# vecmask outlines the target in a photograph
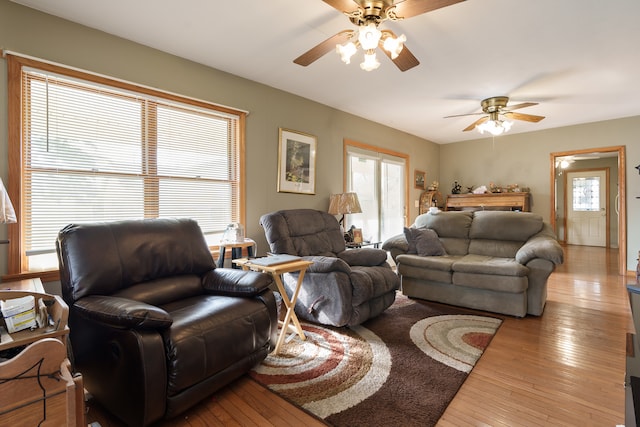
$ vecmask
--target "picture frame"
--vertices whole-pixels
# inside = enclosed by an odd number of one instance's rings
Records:
[[[415,188],[424,190],[426,187],[426,173],[425,171],[415,170],[414,173],[414,184]]]
[[[278,157],[278,176],[277,191],[282,192],[315,195],[316,168],[316,160],[317,138],[312,135],[284,128],[279,128]]]
[[[363,243],[363,238],[362,229],[356,228],[354,229],[353,230],[353,243]]]

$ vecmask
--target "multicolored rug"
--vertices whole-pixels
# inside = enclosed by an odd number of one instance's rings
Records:
[[[502,323],[500,319],[472,314],[467,310],[415,300],[399,295],[395,303],[381,315],[354,328],[332,328],[302,322],[307,338],[304,342],[297,337],[284,344],[278,355],[271,355],[250,373],[255,380],[297,405],[334,426],[431,426],[435,425]]]

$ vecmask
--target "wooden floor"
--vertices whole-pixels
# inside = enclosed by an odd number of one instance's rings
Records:
[[[565,246],[565,263],[550,276],[547,305],[542,317],[506,318],[490,345],[440,420],[439,426],[614,426],[624,424],[624,387],[626,335],[633,327],[625,285],[629,279],[617,274],[617,250],[589,247]],[[315,426],[324,424],[284,401],[247,378],[243,378],[176,419],[159,425],[167,426]],[[89,402],[89,421],[99,421],[103,427],[121,426],[110,419],[94,404]]]

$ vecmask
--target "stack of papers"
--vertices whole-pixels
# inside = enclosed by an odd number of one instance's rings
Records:
[[[277,254],[269,256],[260,258],[251,259],[250,262],[257,265],[264,266],[272,266],[291,262],[296,261],[302,260],[302,257],[286,254]]]

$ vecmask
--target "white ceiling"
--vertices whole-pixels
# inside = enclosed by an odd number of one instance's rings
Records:
[[[515,122],[511,134],[597,121],[640,115],[640,0],[469,0],[398,22],[385,22],[380,26],[406,35],[408,47],[422,64],[406,72],[400,72],[386,56],[379,52],[380,69],[370,72],[361,71],[355,57],[350,66],[343,64],[337,54],[331,52],[306,68],[296,65],[291,60],[335,33],[354,27],[346,17],[321,0],[13,0],[18,3],[313,100],[441,144],[482,137],[475,131],[461,132],[479,116],[443,119],[444,116],[479,112],[481,99],[505,94],[511,98],[509,105],[527,101],[540,104],[518,112],[547,116],[539,123]]]

